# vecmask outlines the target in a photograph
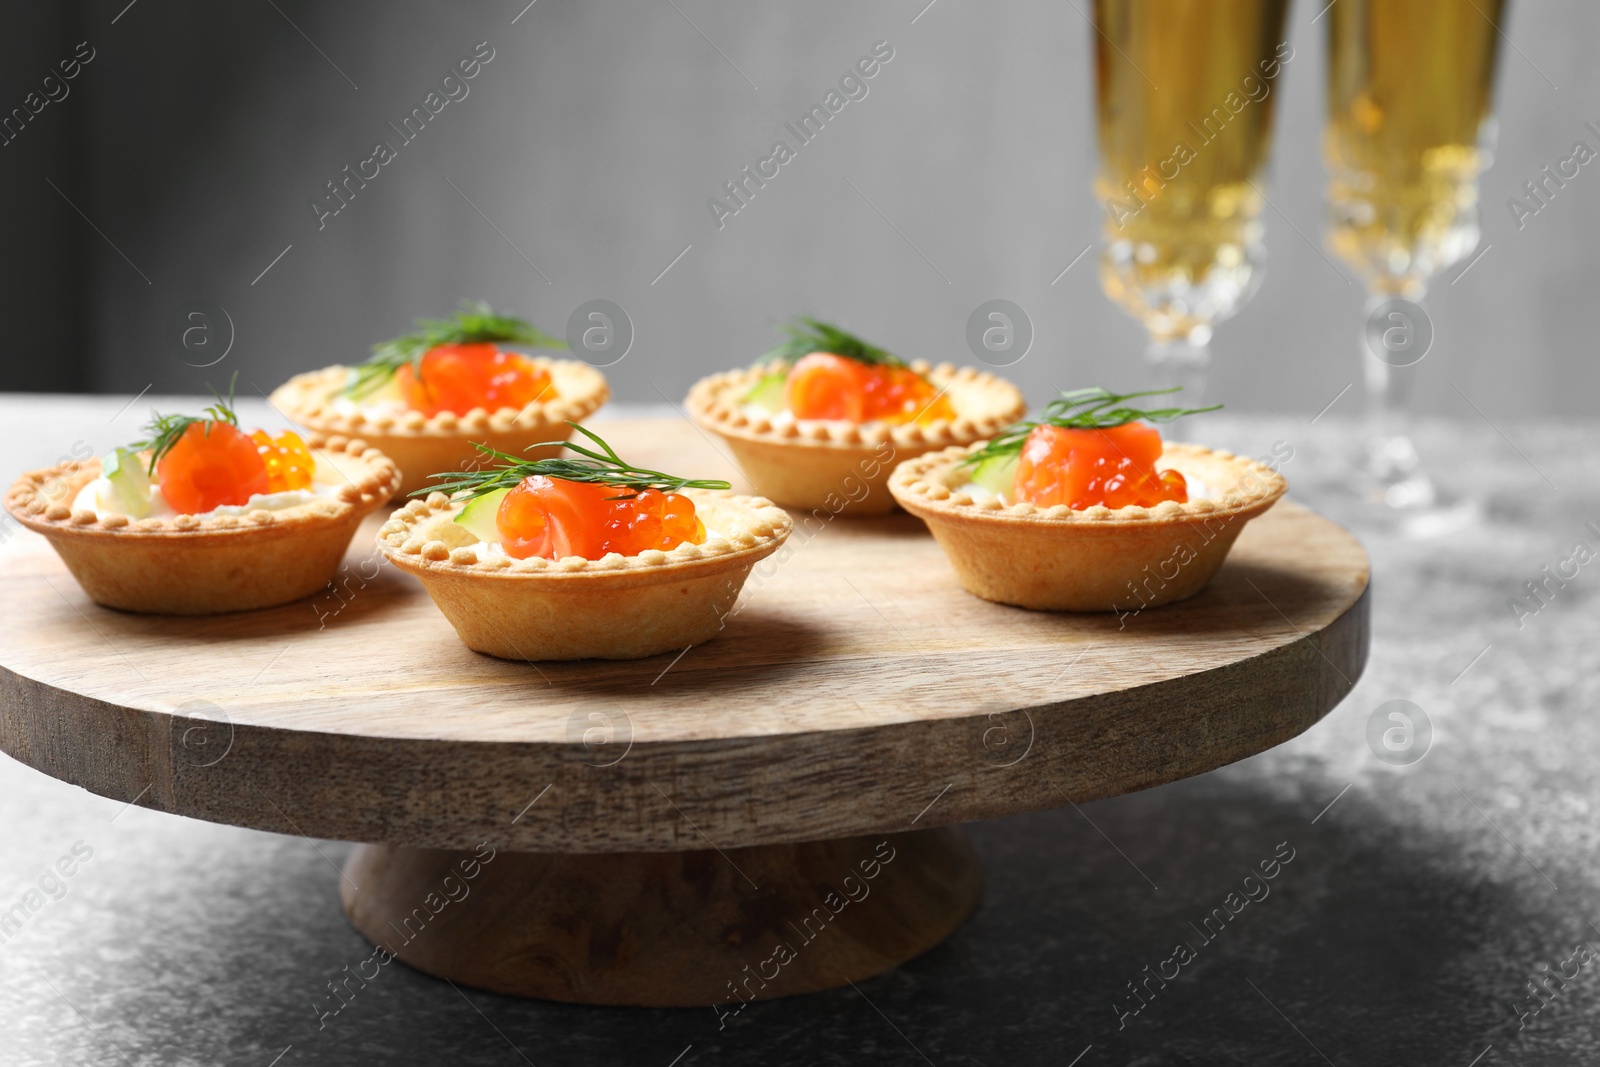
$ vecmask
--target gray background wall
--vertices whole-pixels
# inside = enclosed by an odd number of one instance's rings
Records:
[[[267,390],[292,372],[363,356],[368,345],[471,294],[522,312],[557,333],[579,302],[606,297],[628,310],[638,335],[629,357],[610,370],[619,400],[677,399],[701,373],[748,361],[769,343],[771,323],[806,308],[907,354],[966,360],[965,319],[979,301],[1000,296],[1023,305],[1037,328],[1033,351],[1011,372],[1038,401],[1056,385],[1139,382],[1142,330],[1101,295],[1092,254],[1051,282],[1095,238],[1089,1],[850,0],[760,4],[713,0],[512,0],[457,4],[113,1],[7,6],[0,16],[0,111],[11,109],[82,39],[97,51],[63,101],[49,105],[0,156],[0,300],[11,338],[0,361],[0,389],[197,392],[232,373]],[[1504,199],[1582,138],[1600,147],[1582,123],[1600,119],[1600,76],[1593,61],[1600,7],[1582,0],[1513,0],[1501,61],[1499,153],[1483,183],[1486,255],[1454,286],[1441,278],[1428,300],[1438,339],[1416,374],[1422,410],[1466,415],[1465,393],[1492,414],[1592,414],[1600,380],[1591,340],[1600,211],[1600,173],[1589,167],[1518,233]],[[1323,60],[1321,0],[1298,0],[1291,11],[1295,57],[1281,81],[1267,279],[1253,302],[1217,331],[1214,395],[1236,408],[1315,412],[1357,375],[1362,292],[1341,280],[1319,253],[1323,174],[1319,153]],[[869,88],[719,232],[704,201],[769,145],[879,39],[896,52]],[[480,40],[496,51],[463,100],[451,104],[321,231],[307,201],[379,139]],[[221,365],[195,370],[174,355],[171,315],[198,298],[227,308],[237,339]]]

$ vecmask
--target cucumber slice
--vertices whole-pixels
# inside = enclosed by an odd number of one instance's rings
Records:
[[[1018,458],[1015,454],[1005,456],[994,456],[981,462],[973,468],[972,479],[974,483],[1003,498],[1010,500],[1014,493],[1015,476]]]
[[[102,474],[108,484],[97,492],[97,501],[104,509],[135,518],[147,518],[151,509],[151,484],[145,464],[139,453],[119,447],[101,460]]]
[[[774,413],[786,410],[786,392],[787,370],[765,374],[744,397],[745,403],[754,405]]]
[[[375,404],[385,402],[404,404],[404,396],[395,377],[391,374],[380,383],[361,393],[356,402],[362,404]],[[357,381],[357,372],[352,368],[346,379],[346,387]]]
[[[404,404],[404,396],[396,379],[392,375],[378,388],[361,398],[363,402],[372,403],[389,401]]]
[[[500,539],[496,518],[501,503],[510,489],[499,489],[474,498],[456,515],[454,521],[483,542],[498,543]]]

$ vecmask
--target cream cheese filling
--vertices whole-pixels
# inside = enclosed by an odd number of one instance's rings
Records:
[[[382,385],[358,399],[351,398],[342,391],[335,392],[327,402],[328,410],[337,415],[347,417],[358,414],[368,419],[383,416],[398,418],[417,410],[406,403],[398,384],[392,377]],[[536,402],[547,402],[559,398],[553,374],[550,384],[538,398]]]
[[[966,493],[976,502],[992,499],[1000,501],[1002,505],[1009,506],[1015,502],[1010,493],[1001,493],[971,480],[960,485],[951,487],[951,493]],[[1187,500],[1192,501],[1210,499],[1208,488],[1202,480],[1194,475],[1179,470],[1184,475],[1187,486]],[[1158,475],[1165,470],[1174,468],[1159,468],[1155,469]]]
[[[489,541],[478,540],[465,542],[462,546],[472,548],[478,555],[480,559],[491,556],[499,556],[511,558],[499,541]],[[724,535],[708,527],[704,539],[697,544],[703,544]],[[690,544],[695,543],[685,541],[669,549],[662,549],[662,551],[672,551],[684,544]]]
[[[369,418],[381,415],[397,417],[413,410],[399,399],[378,396],[365,398],[359,401],[350,398],[341,393],[334,396],[329,403],[329,409],[336,414],[344,416],[359,414]]]
[[[757,404],[747,403],[742,406],[743,413],[751,419],[765,418],[775,427],[796,423],[798,421],[790,410],[786,408],[776,411]]]
[[[350,481],[341,471],[319,454],[317,458],[312,488],[253,495],[243,505],[223,505],[209,511],[192,514],[197,518],[243,515],[255,511],[276,511],[304,504],[317,499],[335,499],[339,490]],[[86,484],[74,498],[72,509],[93,511],[98,518],[126,514],[117,504],[118,494],[108,478],[100,476]],[[168,518],[182,514],[172,507],[161,492],[159,483],[151,481],[148,515],[137,517]]]

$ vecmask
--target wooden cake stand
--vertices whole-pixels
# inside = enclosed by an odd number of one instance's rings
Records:
[[[12,618],[0,632],[0,747],[25,764],[104,796],[182,815],[288,834],[359,841],[341,877],[342,902],[357,929],[406,963],[432,974],[503,993],[596,1004],[703,1005],[827,989],[889,969],[944,940],[976,907],[983,877],[972,851],[951,824],[1080,803],[1192,776],[1273,747],[1310,727],[1348,692],[1366,661],[1368,560],[1351,534],[1287,500],[1246,528],[1220,577],[1189,602],[1128,616],[1041,614],[987,603],[961,590],[939,548],[915,518],[802,517],[786,558],[761,565],[715,641],[645,661],[523,664],[469,652],[418,585],[375,561],[371,522],[354,544],[336,591],[274,610],[198,620],[140,616],[100,608],[85,597],[41,537],[23,531],[0,548],[0,594]],[[623,454],[648,467],[739,480],[728,459],[684,421],[605,423],[604,432]]]

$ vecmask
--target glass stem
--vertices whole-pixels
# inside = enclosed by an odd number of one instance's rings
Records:
[[[1203,400],[1208,384],[1210,361],[1209,337],[1192,337],[1175,339],[1153,339],[1145,351],[1153,389],[1179,389],[1172,397],[1163,398],[1160,406],[1195,408],[1203,406]],[[1182,420],[1163,426],[1163,434],[1170,439],[1181,440],[1185,437]]]
[[[1432,484],[1421,469],[1419,456],[1409,433],[1411,399],[1416,376],[1414,366],[1393,366],[1373,355],[1364,332],[1361,338],[1361,356],[1367,395],[1366,418],[1366,470],[1375,483],[1375,490],[1385,503],[1400,507],[1426,506],[1433,500]],[[1373,295],[1366,304],[1366,317],[1370,318],[1389,297]]]

